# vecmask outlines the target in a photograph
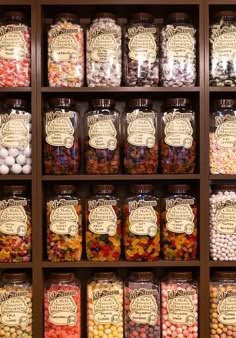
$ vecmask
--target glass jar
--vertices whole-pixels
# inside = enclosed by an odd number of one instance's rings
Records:
[[[125,284],[124,293],[125,311],[124,315],[125,325],[125,338],[130,338],[137,337],[137,332],[140,332],[140,337],[151,338],[160,338],[160,294],[159,281],[157,281],[152,272],[132,272],[129,277]]]
[[[229,338],[234,336],[236,331],[235,314],[235,308],[236,286],[236,273],[233,271],[215,271],[210,283],[210,288],[209,292],[210,298],[210,333],[209,338],[215,338],[217,334],[221,337]]]
[[[162,232],[161,236],[162,240],[162,255],[165,260],[193,260],[197,258],[197,247],[198,217],[196,199],[188,192],[191,191],[191,186],[184,184],[180,185],[172,185],[168,186],[168,196],[164,198],[163,202],[161,226],[162,226]]]
[[[214,101],[214,107],[213,111],[210,116],[209,146],[209,156],[210,174],[236,174],[236,129],[235,125],[236,117],[236,99],[220,99]]]
[[[213,86],[223,87],[225,86],[236,87],[236,65],[235,50],[236,28],[236,11],[220,11],[215,14],[213,22],[210,27],[210,34],[209,32],[210,44],[210,85]]]
[[[135,184],[130,186],[132,195],[124,200],[123,209],[124,222],[123,235],[123,241],[125,257],[127,261],[154,261],[159,258],[160,250],[160,202],[158,198],[153,195],[153,186],[148,184]]]
[[[26,186],[18,185],[10,185],[8,186],[3,186],[1,195],[0,196],[0,208],[1,212],[0,223],[0,263],[18,263],[31,261],[32,228],[31,201],[28,195],[27,188]]]
[[[176,338],[187,337],[198,338],[198,284],[192,277],[192,272],[170,272],[165,280],[163,280],[161,284],[162,296],[161,300],[162,304],[162,336],[166,338],[173,338],[173,332],[177,333]]]
[[[112,185],[96,185],[94,188],[94,195],[90,197],[86,200],[86,214],[85,218],[86,224],[86,249],[87,259],[91,261],[115,261],[119,260],[121,252],[121,207],[120,200],[114,193],[115,187]]]
[[[22,99],[4,99],[0,114],[0,174],[4,175],[9,174],[31,174],[32,168],[32,147],[31,142],[32,136],[31,131],[32,127],[31,120],[31,114],[28,102]]]
[[[161,33],[161,63],[160,67],[161,75],[161,85],[165,87],[183,87],[181,86],[190,87],[195,86],[196,80],[196,30],[188,14],[180,12],[172,13],[167,17],[166,23],[163,27]]]
[[[1,41],[0,50],[1,48],[0,63],[0,87],[26,87],[30,86],[31,78],[31,30],[27,22],[25,13],[18,11],[8,11],[3,13],[2,20],[0,27]]]
[[[87,287],[87,338],[93,338],[98,335],[97,332],[104,332],[109,332],[108,337],[110,336],[116,338],[123,338],[123,284],[121,280],[112,272],[104,272],[100,273],[95,273],[93,277],[89,281]]]
[[[121,26],[116,23],[116,16],[111,13],[102,12],[96,14],[92,21],[92,22],[87,31],[86,52],[87,83],[88,87],[119,87],[121,82],[122,43],[122,35]]]
[[[84,35],[83,28],[80,26],[77,14],[73,13],[58,13],[55,17],[54,23],[50,26],[48,33],[48,81],[50,87],[79,87],[83,86],[84,80]]]
[[[85,150],[86,173],[91,175],[102,174],[118,174],[120,166],[120,114],[115,108],[115,101],[110,99],[97,99],[91,101],[91,107],[85,114],[86,133]]]
[[[210,233],[210,257],[215,261],[219,260],[222,261],[236,261],[236,235],[235,231],[236,227],[236,185],[225,184],[223,185],[219,185],[211,187],[213,191],[210,197],[209,205],[210,207],[209,223]]]
[[[0,313],[0,319],[1,335],[4,337],[24,337],[31,338],[33,337],[32,330],[32,286],[27,273],[14,271],[15,272],[4,272],[2,276],[2,281],[0,289],[1,304]]]
[[[162,114],[162,127],[161,150],[161,170],[163,174],[178,174],[193,173],[196,166],[196,137],[195,118],[195,114],[191,107],[191,103],[189,99],[183,98],[174,98],[166,100],[165,104],[166,108]]]
[[[54,98],[49,101],[49,105],[47,110],[44,115],[44,143],[43,147],[44,155],[44,173],[47,174],[72,175],[78,173],[80,161],[80,137],[79,139],[80,127],[79,113],[75,108],[76,102],[69,98]]]
[[[81,290],[80,281],[76,279],[74,273],[68,272],[54,272],[50,274],[50,279],[46,281],[44,291],[44,336],[47,337],[51,335],[51,332],[56,332],[57,336],[62,337],[72,337],[81,338]]]
[[[152,174],[156,173],[158,166],[158,114],[152,107],[152,101],[148,99],[141,99],[132,99],[127,102],[127,108],[125,114],[125,119],[124,124],[125,128],[124,135],[125,133],[124,148],[124,167],[127,174]]]
[[[76,191],[76,187],[72,185],[54,185],[53,194],[48,198],[46,207],[47,217],[47,256],[49,261],[59,262],[78,261],[81,259],[82,249],[82,202]]]
[[[151,86],[157,86],[159,81],[159,28],[154,23],[154,16],[150,13],[145,13],[141,12],[132,14],[125,29],[125,34],[124,38],[125,42],[124,57],[124,84],[127,86],[142,86],[146,87]]]

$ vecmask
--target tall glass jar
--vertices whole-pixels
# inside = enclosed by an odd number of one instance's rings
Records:
[[[235,231],[236,227],[236,185],[226,184],[222,185],[212,186],[213,191],[210,197],[210,207],[209,224],[210,232],[210,257],[215,261],[219,260],[222,261],[236,261],[236,235]]]
[[[29,103],[23,99],[4,99],[0,114],[0,174],[4,175],[9,174],[31,174],[32,168],[32,149],[31,142],[32,136],[31,131],[32,127],[31,120],[31,113],[29,107]]]
[[[91,101],[91,107],[85,114],[86,141],[85,142],[85,165],[87,174],[118,174],[120,167],[120,114],[115,108],[115,101],[110,99],[96,99]]]
[[[81,338],[81,288],[80,281],[75,277],[74,273],[68,272],[54,272],[50,274],[50,278],[45,282],[44,293],[44,337],[46,338],[50,336],[52,332],[56,332],[57,336],[62,337],[71,337]]]
[[[18,11],[6,11],[1,17],[0,32],[1,38],[0,47],[1,51],[0,58],[0,87],[26,87],[30,86],[31,78],[31,30],[27,22],[25,13]]]
[[[132,272],[129,277],[125,284],[124,293],[125,311],[124,315],[125,325],[125,338],[132,338],[137,336],[137,331],[140,335],[140,337],[151,338],[160,338],[160,292],[159,281],[157,281],[152,272]]]
[[[165,109],[162,115],[162,126],[161,149],[161,170],[163,174],[176,174],[193,173],[196,166],[196,137],[195,114],[191,107],[191,101],[186,98],[172,98],[165,101]]]
[[[236,174],[236,123],[235,125],[236,117],[236,99],[220,99],[214,101],[214,106],[213,111],[210,115],[209,145],[209,156],[210,174]]]
[[[210,85],[213,86],[223,87],[225,86],[236,87],[236,59],[235,55],[236,23],[236,11],[220,11],[215,14],[214,19],[210,27],[210,69]]]
[[[170,272],[167,277],[161,283],[162,318],[162,337],[173,338],[176,332],[175,337],[178,338],[187,337],[198,338],[198,283],[192,277],[192,272]]]
[[[53,188],[53,193],[47,200],[46,212],[47,214],[47,255],[49,261],[59,262],[78,261],[81,259],[82,249],[82,204],[81,199],[78,195],[75,186],[71,185],[55,185]]]
[[[115,261],[119,260],[121,252],[121,208],[120,199],[114,194],[115,186],[106,184],[108,185],[96,185],[94,188],[94,195],[89,197],[86,201],[86,215],[85,219],[86,223],[86,249],[87,259],[91,261]]]
[[[104,332],[104,336],[105,335],[116,338],[123,338],[123,282],[112,272],[104,272],[100,273],[95,273],[93,277],[89,281],[87,287],[87,338],[94,338],[95,336],[102,337],[101,333]]]
[[[54,23],[50,26],[48,33],[48,81],[50,87],[79,87],[83,86],[84,80],[84,35],[83,28],[80,26],[77,14],[73,13],[58,13],[55,17]]]
[[[87,83],[88,87],[119,87],[121,82],[122,43],[121,45],[122,37],[121,26],[117,24],[116,16],[111,13],[105,12],[100,12],[95,15],[90,26],[87,31],[86,55]]]
[[[123,242],[125,258],[129,261],[154,261],[159,258],[160,250],[160,200],[153,193],[153,186],[149,184],[133,184],[130,188],[132,195],[124,200],[123,209],[124,224],[123,231]]]
[[[0,221],[0,262],[4,263],[14,263],[27,262],[31,261],[32,228],[31,201],[26,186],[20,185],[11,185],[7,186],[3,186],[1,195],[0,196],[0,208],[1,212]]]
[[[154,16],[150,13],[141,12],[132,14],[125,29],[124,63],[124,84],[127,86],[157,86],[159,81],[159,28],[154,23]]]
[[[127,106],[125,114],[124,129],[124,168],[126,173],[131,174],[153,174],[157,172],[158,164],[158,114],[152,107],[152,100],[140,98],[141,99],[131,99],[127,102]]]
[[[79,113],[75,107],[76,103],[73,99],[67,98],[54,98],[49,100],[48,104],[48,108],[44,115],[44,138],[43,142],[44,162],[44,173],[49,174],[70,175],[78,173],[80,161],[80,128]]]
[[[27,273],[23,272],[13,271],[15,272],[3,272],[0,290],[1,303],[0,314],[0,327],[2,337],[24,337],[31,338],[33,337],[32,328],[32,287],[31,282]]]
[[[161,33],[161,85],[165,87],[183,87],[181,86],[190,87],[195,86],[197,70],[196,69],[196,29],[192,23],[188,13],[177,12],[175,13],[171,13],[167,18],[166,24],[163,27]]]
[[[197,237],[198,227],[198,216],[196,200],[190,193],[191,189],[190,185],[183,184],[181,185],[172,185],[168,186],[168,196],[164,198],[162,209],[161,225],[162,229],[161,234],[162,241],[161,245],[163,258],[166,260],[193,260],[197,258],[197,247],[198,241]]]
[[[209,292],[210,298],[210,333],[209,338],[215,338],[217,334],[220,337],[230,338],[235,336],[236,329],[235,314],[235,308],[236,286],[236,273],[233,271],[216,271],[211,279]]]

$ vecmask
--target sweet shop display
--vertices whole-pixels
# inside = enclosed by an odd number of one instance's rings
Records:
[[[120,87],[122,71],[121,73],[122,51],[122,35],[121,26],[117,24],[115,15],[107,12],[98,12],[94,17],[91,24],[87,30],[86,49],[86,67],[87,83],[88,87]]]
[[[91,107],[85,114],[86,135],[85,146],[85,161],[86,173],[91,175],[102,174],[118,174],[120,167],[120,114],[115,108],[115,101],[111,99],[94,99],[91,103]]]
[[[196,166],[196,139],[195,114],[191,107],[191,101],[186,98],[172,98],[165,101],[165,108],[162,114],[162,133],[160,149],[160,156],[161,172],[164,174],[176,174],[193,173]]]
[[[197,258],[197,250],[198,240],[197,236],[198,228],[198,208],[196,202],[196,198],[192,196],[191,190],[191,186],[184,184],[180,185],[172,185],[168,186],[168,196],[166,196],[162,207],[161,222],[161,245],[163,258],[166,260],[193,260]]]
[[[0,263],[14,263],[27,262],[31,261],[32,228],[31,202],[26,185],[6,185],[1,187],[0,204]]]
[[[46,210],[47,214],[47,255],[49,261],[59,262],[78,261],[81,259],[82,249],[82,202],[76,191],[76,187],[72,185],[54,185],[53,194],[48,198]]]
[[[44,338],[52,338],[56,337],[67,338],[81,338],[81,289],[79,280],[75,277],[74,273],[66,272],[53,272],[48,280],[46,281],[44,291]]]
[[[81,87],[84,82],[84,35],[83,28],[79,25],[78,16],[74,13],[60,13],[56,15],[54,23],[51,26],[48,32],[48,81],[50,87]]]

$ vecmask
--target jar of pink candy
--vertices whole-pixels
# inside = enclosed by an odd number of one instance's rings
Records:
[[[48,35],[48,79],[50,87],[82,87],[84,80],[84,41],[83,28],[79,25],[78,16],[73,13],[60,13],[56,15],[54,24],[50,28]]]
[[[162,281],[161,285],[162,311],[162,338],[180,338],[184,337],[191,338],[198,338],[198,287],[197,282],[193,280],[191,272],[170,272],[166,279]]]

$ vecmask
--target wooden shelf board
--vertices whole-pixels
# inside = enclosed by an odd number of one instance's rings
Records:
[[[10,93],[8,92],[18,93],[31,92],[31,87],[0,87],[0,93]]]
[[[144,4],[143,0],[104,0],[99,4],[97,0],[67,0],[66,5],[97,5],[99,8],[99,5],[143,5]],[[175,1],[177,0],[146,0],[144,5],[196,5],[200,4],[200,0],[181,0]],[[43,5],[65,5],[65,0],[42,0],[39,2]]]
[[[139,87],[95,87],[97,88],[91,87],[70,88],[66,87],[67,88],[42,87],[41,90],[44,93],[78,93],[116,93],[118,92],[123,93],[131,92],[138,93],[156,93],[181,92],[198,92],[200,91],[200,87],[177,87],[179,88],[173,87]]]
[[[209,264],[210,267],[220,267],[218,268],[225,267],[231,267],[236,268],[236,262],[234,261],[210,261]]]
[[[29,263],[0,263],[0,269],[21,269],[21,268],[23,269],[32,268],[33,264],[32,262],[27,262]]]
[[[16,181],[20,180],[18,181],[23,180],[32,180],[32,175],[0,175],[0,181],[5,181],[12,180],[10,181],[18,180]]]
[[[226,1],[220,0],[208,0],[208,4],[211,5],[236,5],[235,0],[224,0]]]
[[[209,175],[209,179],[212,180],[236,180],[236,174],[234,175],[229,175],[220,174],[216,175]]]
[[[236,92],[236,87],[209,87],[209,91],[212,92],[227,92],[225,93],[230,92]]]

